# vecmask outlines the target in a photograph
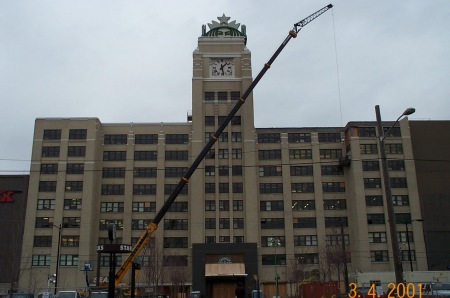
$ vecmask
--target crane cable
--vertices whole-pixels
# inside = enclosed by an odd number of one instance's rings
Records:
[[[339,106],[340,114],[341,126],[343,126],[342,105],[341,97],[340,82],[339,72],[338,57],[337,51],[336,34],[334,18],[334,10],[332,9],[333,28],[334,38],[335,56],[336,70],[337,80],[338,90]]]

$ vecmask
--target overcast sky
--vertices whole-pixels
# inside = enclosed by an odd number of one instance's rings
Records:
[[[0,0],[0,71],[1,119],[0,174],[29,172],[35,118],[50,117],[98,117],[102,123],[151,122],[186,122],[186,112],[191,109],[192,54],[196,47],[201,28],[224,14],[247,28],[247,46],[252,54],[253,77],[255,77],[296,23],[330,3],[322,0],[226,0],[218,1],[196,0],[185,1],[155,0],[33,0]],[[304,27],[296,39],[292,39],[254,90],[255,127],[292,127],[343,126],[350,121],[375,121],[374,105],[380,104],[383,120],[395,120],[408,106],[416,107],[416,112],[410,120],[450,120],[450,0],[339,0],[332,3],[335,7]]]

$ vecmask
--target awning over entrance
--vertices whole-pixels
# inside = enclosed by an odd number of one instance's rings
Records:
[[[248,276],[245,272],[245,264],[241,263],[221,264],[216,263],[212,264],[206,264],[205,267],[205,277],[231,276]]]

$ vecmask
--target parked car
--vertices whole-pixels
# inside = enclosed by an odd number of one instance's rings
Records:
[[[450,297],[450,283],[443,283],[439,285],[436,285],[433,293],[439,297],[443,297],[447,298]]]

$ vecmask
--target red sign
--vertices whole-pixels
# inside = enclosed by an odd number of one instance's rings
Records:
[[[13,198],[12,200],[12,195],[16,192],[12,191],[0,191],[0,203],[7,203],[14,202]]]

